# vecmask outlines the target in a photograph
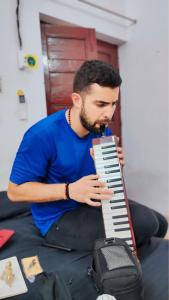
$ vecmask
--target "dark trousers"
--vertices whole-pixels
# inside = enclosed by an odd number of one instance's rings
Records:
[[[103,221],[102,213],[100,208],[93,207],[83,204],[76,209],[72,211],[66,213],[55,223],[53,225],[48,232],[45,237],[46,243],[53,245],[59,248],[64,248],[68,250],[81,250],[90,251],[93,249],[94,241],[99,238],[105,237]],[[167,221],[165,225],[166,229],[160,228],[160,224],[158,216],[159,214],[147,207],[133,201],[129,200],[129,204],[130,210],[134,233],[136,241],[137,248],[138,248],[148,242],[152,236],[158,236],[158,232],[166,231],[167,227]],[[161,218],[165,220],[160,214]]]

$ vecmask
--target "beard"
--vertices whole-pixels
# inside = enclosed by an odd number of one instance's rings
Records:
[[[108,120],[105,121],[105,123],[97,121],[96,121],[93,123],[91,123],[86,113],[84,106],[82,106],[82,109],[80,115],[80,120],[83,127],[91,133],[98,134],[104,134],[105,128],[106,128],[106,124],[104,124],[108,122]],[[100,126],[98,127],[95,126],[98,124],[100,124]]]

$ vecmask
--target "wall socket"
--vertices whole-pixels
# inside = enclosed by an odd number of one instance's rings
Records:
[[[18,65],[20,70],[30,69],[34,70],[32,69],[37,69],[38,67],[38,58],[36,54],[32,54],[26,53],[22,50],[19,50],[18,53]]]

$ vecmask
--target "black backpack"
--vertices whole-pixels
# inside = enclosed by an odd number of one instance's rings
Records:
[[[141,267],[136,255],[133,254],[126,242],[120,239],[116,238],[110,239],[100,239],[95,241],[93,263],[90,272],[89,272],[93,279],[97,289],[100,294],[106,294],[114,296],[118,300],[144,300],[143,294],[144,294],[143,290],[142,275]]]

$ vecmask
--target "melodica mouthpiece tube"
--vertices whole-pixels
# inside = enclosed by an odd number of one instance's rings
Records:
[[[105,124],[102,124],[100,127],[101,132],[102,136],[105,136],[105,131],[106,127]]]

